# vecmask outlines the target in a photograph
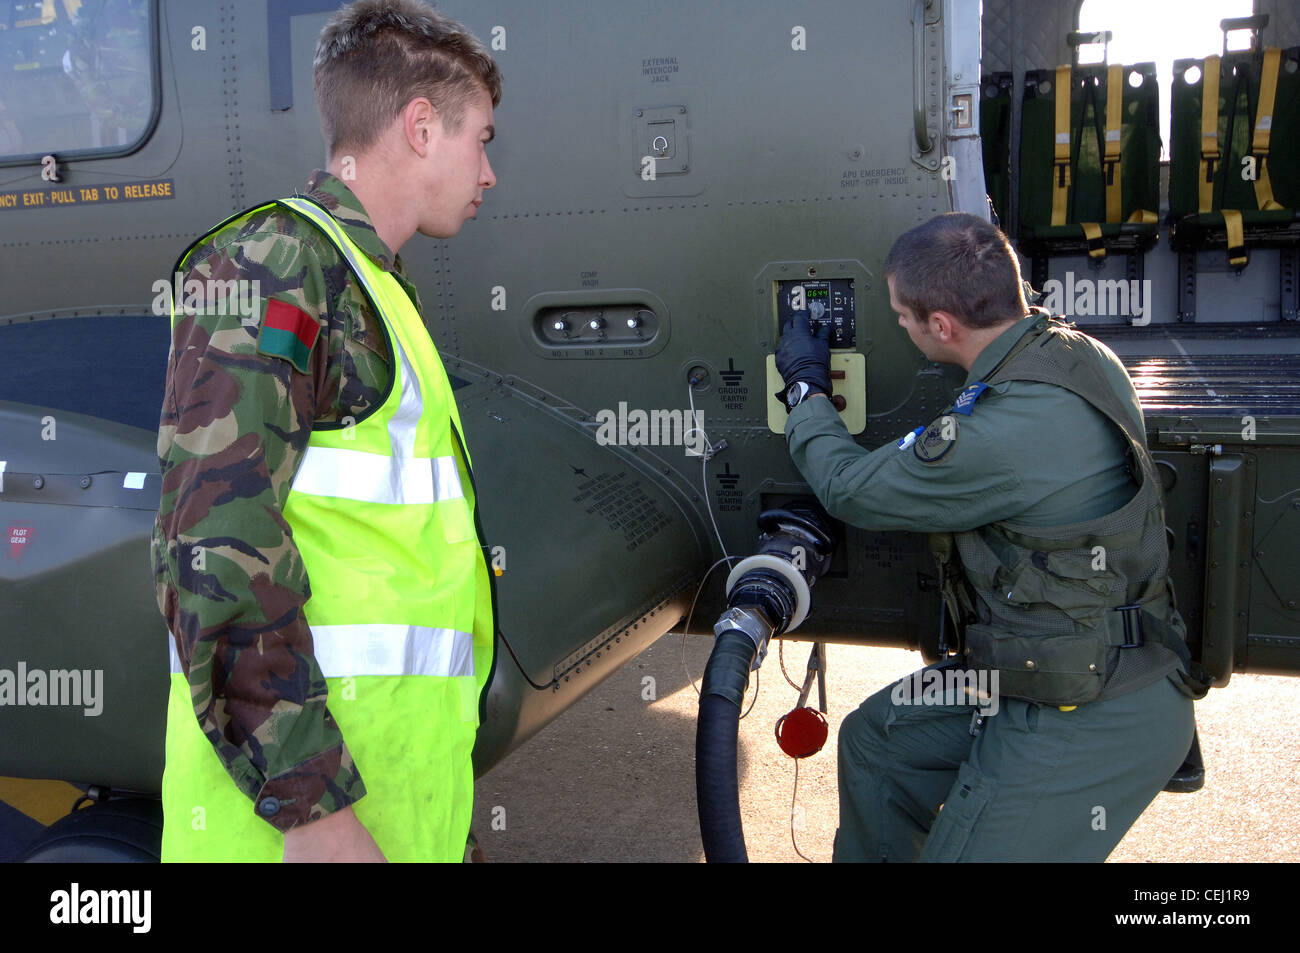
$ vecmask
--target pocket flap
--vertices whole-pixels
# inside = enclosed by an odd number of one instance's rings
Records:
[[[1018,635],[997,630],[987,625],[971,625],[965,630],[970,667],[992,669],[996,677],[996,687],[1001,695],[1052,705],[1076,705],[1093,701],[1100,695],[1106,676],[1107,647],[1103,639],[1091,634],[1039,635]]]

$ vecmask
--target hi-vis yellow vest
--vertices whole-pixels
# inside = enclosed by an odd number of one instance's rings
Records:
[[[276,202],[315,223],[347,260],[386,328],[395,382],[388,397],[374,412],[351,426],[313,431],[283,511],[311,582],[312,596],[303,609],[311,630],[315,655],[329,687],[329,705],[368,792],[353,808],[389,861],[459,861],[464,854],[473,797],[472,749],[478,724],[478,699],[490,670],[494,631],[491,586],[473,515],[475,499],[457,408],[442,364],[415,306],[395,278],[366,257],[324,209],[303,197]],[[189,686],[173,647],[163,792],[163,861],[280,861],[284,836],[255,813],[255,806],[233,783],[195,718]]]

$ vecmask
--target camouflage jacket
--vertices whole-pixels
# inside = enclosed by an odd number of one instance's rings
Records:
[[[283,806],[267,821],[283,832],[351,804],[366,790],[327,704],[327,687],[316,660],[303,610],[312,590],[282,511],[315,423],[358,418],[386,392],[391,372],[382,326],[343,258],[313,225],[277,207],[239,219],[208,235],[185,261],[185,299],[178,299],[158,441],[163,490],[151,548],[158,602],[188,674],[196,717],[238,787],[256,803],[273,796]],[[397,257],[381,241],[357,197],[337,178],[317,170],[308,182],[305,193],[328,209],[353,241],[400,282],[419,310],[419,297]],[[310,346],[275,347],[276,336],[260,334],[270,306],[283,313],[285,304],[306,312],[321,327]],[[238,282],[259,282],[256,296]]]

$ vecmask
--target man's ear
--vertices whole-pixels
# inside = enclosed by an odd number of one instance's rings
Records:
[[[961,326],[959,321],[949,312],[940,310],[931,312],[930,319],[933,323],[932,327],[936,337],[943,343],[951,343],[955,336],[959,335]]]
[[[401,115],[404,136],[407,144],[416,154],[423,158],[429,149],[435,133],[434,125],[439,121],[436,111],[428,99],[424,97],[415,97],[404,108]]]

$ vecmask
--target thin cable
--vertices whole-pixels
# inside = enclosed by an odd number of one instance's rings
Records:
[[[702,461],[701,476],[701,486],[707,510],[721,550],[724,556],[730,558],[728,553],[713,512],[713,508],[707,482],[707,464],[712,455],[717,452],[702,426],[692,426],[683,435],[684,442],[688,435],[698,431],[705,441],[705,451],[701,456]],[[688,397],[691,413],[691,421],[693,425],[697,422],[698,418],[693,399],[693,390],[688,380]]]
[[[778,651],[780,666],[783,675],[790,686],[802,694],[803,689],[801,685],[795,683],[788,675],[785,668],[783,653],[784,639],[778,639]]]
[[[693,598],[683,627],[680,645],[680,652],[683,669],[698,697],[700,694],[700,689],[689,669],[685,653],[686,641],[689,631],[689,627],[698,598],[710,574],[720,565],[739,558],[727,556],[716,561],[704,574]],[[754,693],[749,706],[739,718],[743,720],[753,708],[756,702],[761,684],[761,673],[756,671]]]
[[[1264,504],[1272,504],[1278,502],[1283,499],[1300,491],[1300,488],[1296,488],[1283,493],[1272,499],[1257,498],[1257,502]]]
[[[752,710],[756,702],[761,686],[761,669],[755,672],[755,684],[754,693],[749,706],[740,716],[740,720],[743,720]]]
[[[708,457],[702,458],[701,479],[701,486],[705,497],[706,505],[715,534],[724,556],[728,555],[727,551],[723,542],[717,522],[713,512],[712,501],[709,495],[707,480],[707,473]]]
[[[694,597],[683,628],[680,646],[683,669],[697,695],[701,694],[687,663],[685,649],[689,627],[698,598],[710,574],[721,564],[730,562],[739,557],[732,557],[728,554],[715,518],[707,483],[707,464],[710,456],[716,451],[702,426],[696,426],[698,418],[693,399],[693,388],[688,380],[687,389],[691,415],[691,428],[683,433],[683,442],[689,442],[689,436],[698,432],[704,441],[705,451],[702,455],[701,487],[709,516],[723,557],[710,566],[702,578]]]
[[[700,693],[699,688],[689,670],[685,654],[686,638],[689,631],[689,627],[698,598],[710,574],[720,565],[737,558],[728,556],[718,560],[708,569],[702,578],[691,604],[683,629],[680,647],[683,668],[698,697]]]
[[[792,797],[790,817],[790,828],[792,844],[797,855],[808,863],[813,863],[813,861],[802,853],[799,849],[795,835],[795,809],[797,800],[797,796],[799,773],[799,759],[795,759],[795,777]]]

